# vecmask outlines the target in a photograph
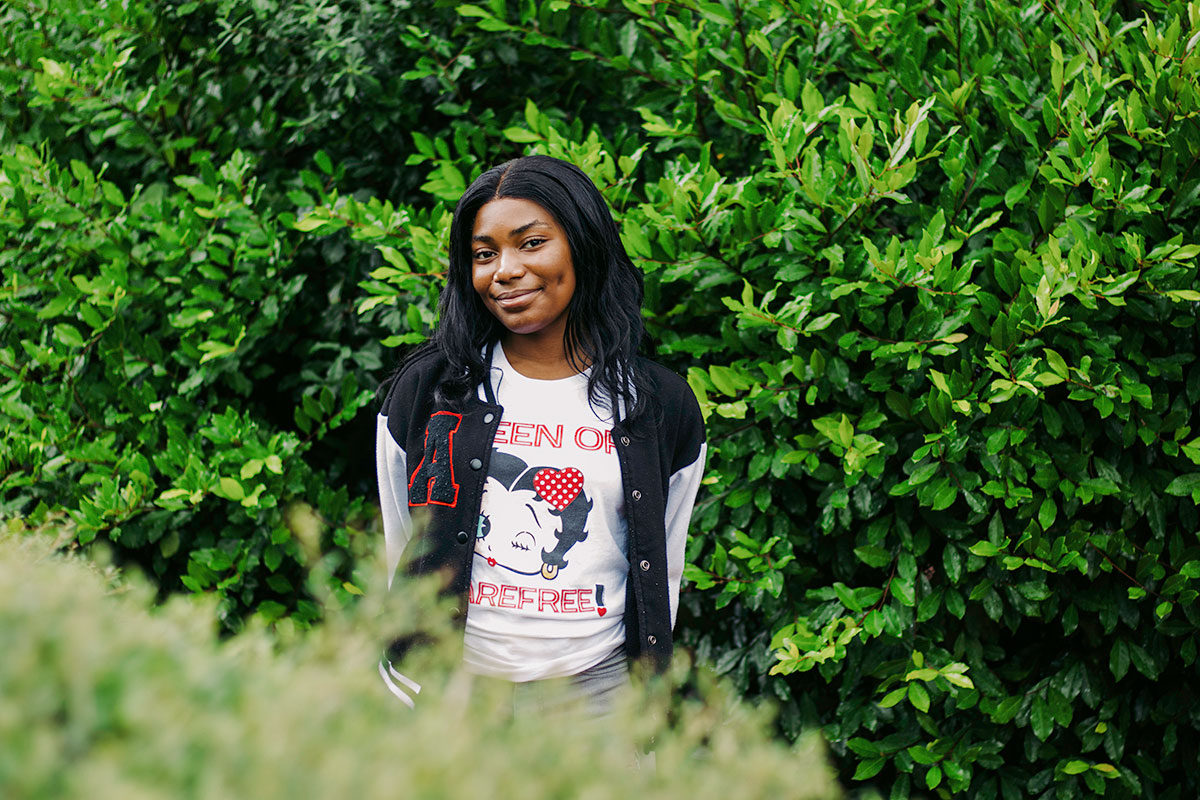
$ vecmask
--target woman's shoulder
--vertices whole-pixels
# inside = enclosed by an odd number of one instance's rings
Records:
[[[704,419],[696,395],[685,379],[670,369],[650,359],[640,358],[638,364],[648,383],[648,405],[635,424],[640,425],[643,420],[650,424],[672,474],[693,463],[701,455],[706,438]]]
[[[651,399],[670,416],[682,423],[703,426],[703,420],[695,393],[685,379],[671,369],[649,358],[639,357],[638,364],[649,385],[648,387]]]
[[[650,383],[651,390],[657,392],[665,392],[671,395],[681,394],[692,395],[691,389],[684,378],[669,368],[651,359],[639,356],[636,362]]]
[[[387,416],[390,409],[398,403],[410,405],[414,397],[431,393],[446,365],[446,360],[438,348],[431,344],[427,344],[406,355],[398,366],[379,387],[378,395],[381,399],[381,413]]]

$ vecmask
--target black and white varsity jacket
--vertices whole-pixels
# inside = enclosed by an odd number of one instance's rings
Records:
[[[461,596],[459,623],[464,625],[476,531],[495,433],[505,410],[496,403],[491,379],[482,386],[483,398],[474,397],[459,408],[442,407],[434,402],[434,390],[447,367],[439,353],[427,352],[406,361],[388,390],[377,420],[376,459],[390,583],[405,550],[408,574],[440,572],[446,576],[446,592]],[[652,407],[631,427],[618,418],[611,431],[620,466],[627,512],[629,568],[625,609],[626,650],[630,659],[647,660],[659,671],[669,663],[690,516],[702,475],[706,449],[703,420],[696,398],[685,381],[657,363],[641,359],[652,383]],[[386,658],[379,671],[394,693],[411,706],[411,701],[395,683],[417,692],[417,685],[398,673]],[[423,518],[418,540],[413,542],[415,511]]]

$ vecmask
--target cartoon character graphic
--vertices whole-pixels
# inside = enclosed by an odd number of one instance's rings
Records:
[[[540,574],[547,580],[555,580],[560,570],[569,566],[565,556],[571,547],[587,538],[587,518],[593,504],[584,491],[584,476],[578,469],[529,466],[519,457],[493,449],[476,535],[475,555],[486,560],[488,564],[526,575]]]

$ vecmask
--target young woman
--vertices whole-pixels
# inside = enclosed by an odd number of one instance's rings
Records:
[[[626,253],[603,197],[581,169],[545,155],[509,161],[482,174],[466,191],[456,206],[450,233],[448,280],[440,305],[440,321],[431,343],[408,358],[391,381],[378,421],[377,462],[389,575],[404,556],[409,573],[443,573],[447,591],[461,597],[465,666],[470,672],[523,684],[565,677],[594,710],[603,710],[610,694],[628,681],[628,661],[644,659],[660,670],[669,662],[689,518],[703,470],[705,447],[702,417],[694,395],[680,377],[637,354],[642,335],[643,278]],[[418,686],[395,670],[393,651],[379,669],[394,694],[409,703]]]

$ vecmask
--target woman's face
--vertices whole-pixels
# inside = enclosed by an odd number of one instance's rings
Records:
[[[486,307],[512,335],[546,337],[561,341],[566,331],[567,310],[575,289],[575,274],[566,232],[551,213],[533,201],[514,198],[497,198],[483,205],[476,215],[472,235],[473,286]]]

